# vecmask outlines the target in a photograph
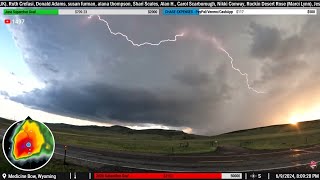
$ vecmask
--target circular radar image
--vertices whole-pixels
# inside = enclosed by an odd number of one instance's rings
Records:
[[[2,146],[4,155],[11,165],[22,171],[32,171],[37,170],[45,166],[49,162],[53,155],[55,147],[55,143],[53,135],[50,129],[46,125],[41,122],[32,119],[28,117],[28,118],[22,121],[16,122],[9,127],[4,136]]]

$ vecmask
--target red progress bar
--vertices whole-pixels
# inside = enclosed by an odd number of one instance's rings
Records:
[[[222,173],[94,173],[94,179],[222,179]]]

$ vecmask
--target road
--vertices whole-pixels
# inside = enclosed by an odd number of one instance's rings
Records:
[[[163,155],[115,152],[87,149],[78,147],[68,146],[67,151],[67,162],[74,162],[86,166],[98,167],[102,172],[104,167],[110,166],[127,168],[139,170],[167,171],[180,172],[184,171],[215,172],[219,171],[226,172],[231,171],[235,172],[258,171],[265,171],[300,166],[308,164],[311,160],[319,161],[320,157],[320,146],[316,146],[300,149],[295,149],[272,151],[254,151],[239,149],[239,147],[219,147],[219,152],[212,154],[173,155]],[[57,144],[55,151],[55,157],[62,158],[64,154],[64,146]],[[0,139],[2,139],[3,131],[0,131]]]
[[[294,167],[308,164],[312,159],[316,161],[320,159],[320,146],[314,146],[309,148],[264,152],[252,152],[239,154],[215,155],[161,155],[141,154],[110,152],[94,150],[89,150],[77,147],[68,147],[67,152],[67,158],[70,159],[82,160],[84,162],[100,164],[101,166],[108,165],[145,170],[164,171],[184,171],[215,172],[220,171],[224,172],[231,171],[237,172],[254,171],[265,171],[277,169]],[[62,156],[64,153],[64,147],[57,144],[55,153]]]

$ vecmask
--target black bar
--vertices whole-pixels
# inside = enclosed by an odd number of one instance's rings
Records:
[[[313,171],[310,167],[310,172],[281,172],[281,170],[275,170],[268,172],[249,172],[243,173],[243,175],[242,179],[253,180],[274,180],[278,179],[295,180],[318,179],[320,178],[320,174],[319,169],[314,169]]]
[[[219,7],[242,8],[247,7],[245,8],[260,7],[320,7],[320,1],[0,1],[0,7],[200,7],[198,8],[205,7]]]
[[[15,173],[5,172],[1,172],[0,176],[0,180],[29,180],[36,179],[33,177],[37,177],[37,179],[48,180],[94,180],[93,172],[76,172],[54,173],[47,173],[25,172]],[[319,180],[320,176],[320,174],[319,169],[315,169],[310,172],[277,172],[277,170],[273,170],[272,172],[248,172],[242,173],[242,180],[269,180],[267,179],[273,180],[277,179],[296,180],[304,180],[308,179],[310,180],[314,179],[315,180]],[[3,174],[6,174],[5,179],[4,179]],[[124,173],[131,173],[129,172],[121,172]],[[122,173],[120,172],[114,172],[117,173]],[[150,172],[148,173],[152,173],[154,172]]]
[[[24,172],[17,173],[11,172],[1,172],[0,176],[0,180],[37,180],[35,179],[41,180],[92,180],[94,179],[89,179],[89,173],[83,172],[68,172],[62,173],[64,172],[56,173],[48,173]],[[5,173],[5,177],[4,175]]]
[[[318,172],[312,172],[312,169],[311,172],[300,172],[302,173],[296,172],[272,172],[268,174],[269,173],[255,173],[256,177],[255,179],[259,179],[258,175],[260,174],[260,179],[268,179],[268,178],[272,180],[275,179],[295,179],[295,180],[318,179],[320,178],[320,173]],[[249,174],[248,178],[249,176],[252,180],[252,174]],[[317,171],[319,171],[318,169]]]

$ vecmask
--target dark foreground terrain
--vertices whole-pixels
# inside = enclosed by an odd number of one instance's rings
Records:
[[[75,171],[79,172],[94,171],[128,172],[140,171],[202,171],[213,172],[220,171],[224,172],[231,171],[235,172],[252,171],[280,171],[284,172],[301,171],[320,171],[320,169],[312,170],[308,164],[312,160],[319,161],[320,157],[320,145],[318,147],[320,134],[320,121],[311,121],[313,122],[300,123],[297,127],[290,125],[283,125],[266,127],[240,131],[210,137],[186,134],[179,131],[151,130],[138,131],[119,126],[115,126],[110,128],[93,126],[83,127],[59,124],[48,124],[52,131],[56,139],[56,148],[54,157],[46,167],[40,170],[46,172],[66,172]],[[0,119],[0,135],[1,139],[5,131],[13,122],[5,119]],[[7,163],[1,163],[0,169],[10,171],[15,170],[6,161],[1,152],[0,161],[4,161]],[[67,161],[68,165],[63,165],[64,147],[67,144]]]

